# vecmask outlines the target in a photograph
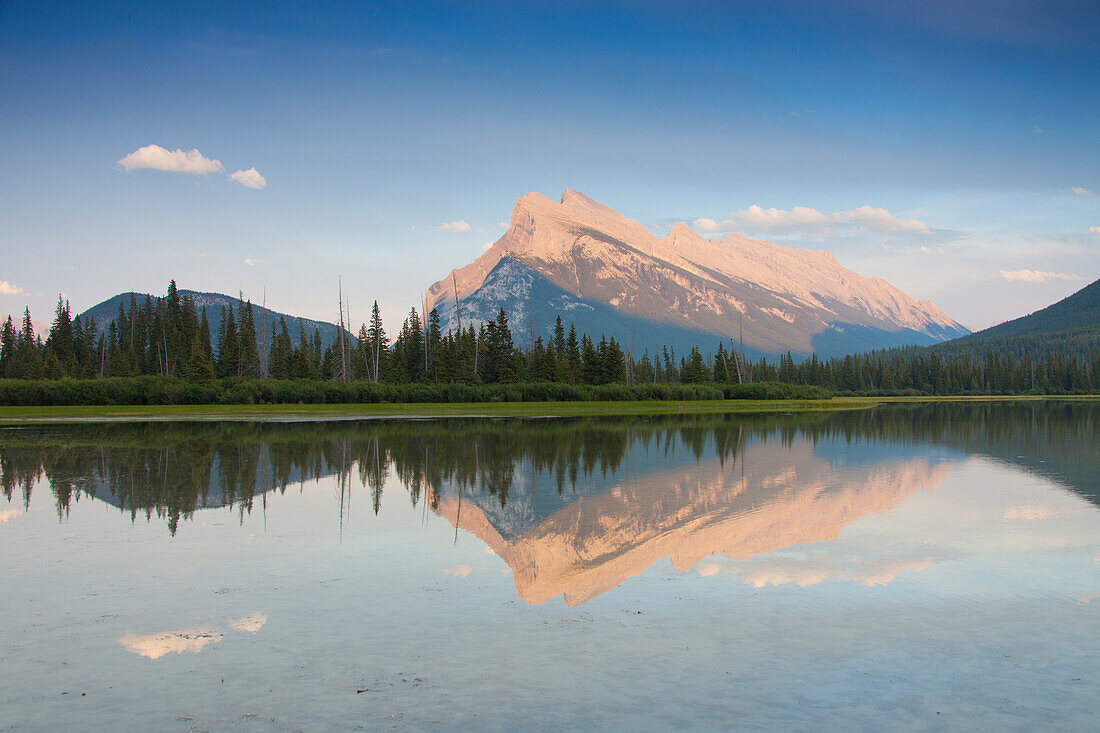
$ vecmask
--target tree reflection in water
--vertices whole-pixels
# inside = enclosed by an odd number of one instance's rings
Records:
[[[36,482],[47,480],[59,518],[67,517],[72,503],[87,497],[109,502],[132,516],[165,520],[171,534],[202,508],[232,506],[243,519],[268,492],[282,493],[294,485],[335,474],[342,492],[350,489],[353,474],[369,490],[374,513],[381,511],[383,489],[392,474],[405,489],[412,504],[438,510],[445,494],[461,496],[499,514],[501,535],[516,534],[516,521],[526,526],[580,497],[608,490],[617,481],[704,461],[735,465],[748,445],[767,444],[789,449],[794,443],[830,441],[859,448],[863,459],[890,455],[900,447],[928,445],[987,456],[1051,476],[1096,504],[1100,502],[1093,477],[1100,474],[1099,405],[1086,402],[1024,402],[993,404],[914,404],[855,411],[771,416],[734,415],[526,420],[494,419],[277,423],[209,422],[81,424],[8,428],[0,432],[0,488],[9,502],[19,501],[28,509]],[[552,487],[526,499],[526,518],[502,515],[517,484],[529,492],[537,484]]]

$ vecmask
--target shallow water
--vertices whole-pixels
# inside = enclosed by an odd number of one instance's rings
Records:
[[[1100,406],[1084,405],[903,406],[840,414],[565,420],[446,420],[292,424],[186,423],[0,428],[0,559],[2,563],[0,729],[313,730],[362,727],[515,729],[666,728],[1091,729],[1100,710]]]

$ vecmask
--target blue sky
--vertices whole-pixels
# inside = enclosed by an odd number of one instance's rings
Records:
[[[335,321],[337,276],[343,277],[357,322],[376,298],[394,327],[430,284],[481,253],[524,192],[578,189],[661,233],[682,219],[701,231],[735,229],[785,244],[830,250],[858,273],[881,276],[975,329],[1034,310],[1100,276],[1100,180],[1100,7],[1094,3],[952,2],[906,3],[821,2],[729,3],[431,3],[192,4],[188,5],[0,2],[0,314],[30,306],[37,320],[47,321],[59,291],[80,310],[125,289],[163,292],[170,277],[186,288],[244,294],[284,311]],[[124,168],[118,161],[148,144],[199,153],[221,169],[207,174]],[[254,189],[228,180],[229,174],[254,168],[267,185]],[[794,207],[814,210],[840,224],[810,227]],[[864,206],[888,210],[890,218],[843,216]]]

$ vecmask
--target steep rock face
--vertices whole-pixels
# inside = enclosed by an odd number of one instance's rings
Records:
[[[478,323],[503,306],[519,331],[547,332],[556,314],[596,337],[601,333],[645,345],[655,344],[660,332],[673,334],[674,344],[712,346],[719,340],[738,336],[743,325],[745,346],[757,355],[790,352],[828,354],[911,343],[931,343],[969,332],[930,303],[916,301],[880,278],[866,278],[841,266],[831,253],[788,248],[735,234],[719,239],[706,239],[678,223],[665,238],[578,192],[566,190],[558,204],[535,192],[516,201],[508,231],[481,257],[428,288],[428,307],[438,309],[444,329],[457,326],[455,300],[464,323]],[[552,289],[562,306],[538,298]]]

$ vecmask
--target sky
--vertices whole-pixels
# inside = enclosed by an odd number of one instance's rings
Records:
[[[1100,278],[1100,6],[1094,2],[880,2],[844,1],[744,3],[511,2],[279,3],[46,3],[0,0],[0,314],[30,308],[37,321],[49,322],[59,293],[79,312],[123,290],[163,293],[173,277],[181,288],[237,294],[283,312],[335,322],[339,280],[358,324],[376,299],[392,331],[433,282],[475,258],[502,233],[516,199],[533,190],[556,199],[565,188],[582,191],[663,235],[678,220],[711,237],[734,230],[787,245],[829,250],[855,272],[882,277],[974,330],[1034,311]]]

